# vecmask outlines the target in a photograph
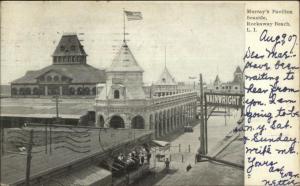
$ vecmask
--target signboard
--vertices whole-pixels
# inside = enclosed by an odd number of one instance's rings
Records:
[[[222,106],[237,107],[241,107],[243,106],[244,98],[244,94],[223,93],[222,93],[206,93],[204,94],[205,104],[213,106]]]

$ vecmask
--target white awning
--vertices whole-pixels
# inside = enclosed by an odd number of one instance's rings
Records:
[[[169,147],[170,145],[170,143],[165,141],[152,140],[152,146],[163,147]]]

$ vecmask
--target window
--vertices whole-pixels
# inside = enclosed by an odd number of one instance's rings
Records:
[[[47,76],[47,81],[50,81],[48,82],[52,81],[52,77],[51,76]]]
[[[65,49],[66,48],[62,45],[60,48],[61,51],[64,51]]]
[[[115,90],[114,93],[114,99],[119,99],[120,97],[120,95],[119,90]]]
[[[235,87],[236,91],[238,88],[239,87]]]
[[[162,82],[165,83],[166,81],[165,77],[164,79],[163,77]]]
[[[57,62],[57,57],[54,57],[54,62]]]
[[[31,95],[31,89],[29,88],[25,88],[25,94],[27,95]]]
[[[39,95],[39,88],[35,87],[33,90],[33,95]]]
[[[77,95],[83,95],[83,88],[82,87],[78,87],[77,90]]]
[[[75,56],[72,56],[72,62],[75,62]]]
[[[59,81],[59,77],[58,76],[54,76],[54,81],[57,81],[55,82]]]
[[[70,95],[74,95],[75,93],[75,88],[71,87],[69,89],[69,93]]]
[[[90,95],[90,88],[86,87],[83,89],[83,94],[86,95]]]

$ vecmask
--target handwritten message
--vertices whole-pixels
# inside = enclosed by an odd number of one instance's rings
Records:
[[[266,6],[274,9],[247,8],[246,13],[247,24],[246,25],[246,50],[244,56],[245,88],[245,136],[243,140],[245,144],[245,185],[300,185],[299,160],[299,62],[299,37],[297,29],[298,23],[293,21],[299,13],[289,5],[283,9],[278,3],[273,6]]]

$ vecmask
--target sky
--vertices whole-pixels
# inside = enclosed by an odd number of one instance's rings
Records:
[[[129,47],[139,64],[144,70],[144,81],[149,83],[157,81],[165,65],[165,47],[166,49],[166,64],[176,81],[193,81],[188,77],[198,77],[202,72],[204,81],[208,82],[213,81],[218,73],[221,81],[231,81],[233,77],[233,72],[238,65],[243,66],[243,54],[245,50],[244,13],[244,3],[212,2],[144,2],[140,1],[134,2],[53,2],[46,1],[38,2],[1,2],[1,84],[8,84],[12,81],[24,75],[29,70],[38,70],[52,63],[52,55],[63,33],[77,33],[88,55],[87,63],[97,68],[104,69],[110,65],[115,54],[122,44],[123,35],[123,9],[130,11],[141,11],[144,20],[136,21],[126,21],[126,30],[129,34],[127,38]]]

